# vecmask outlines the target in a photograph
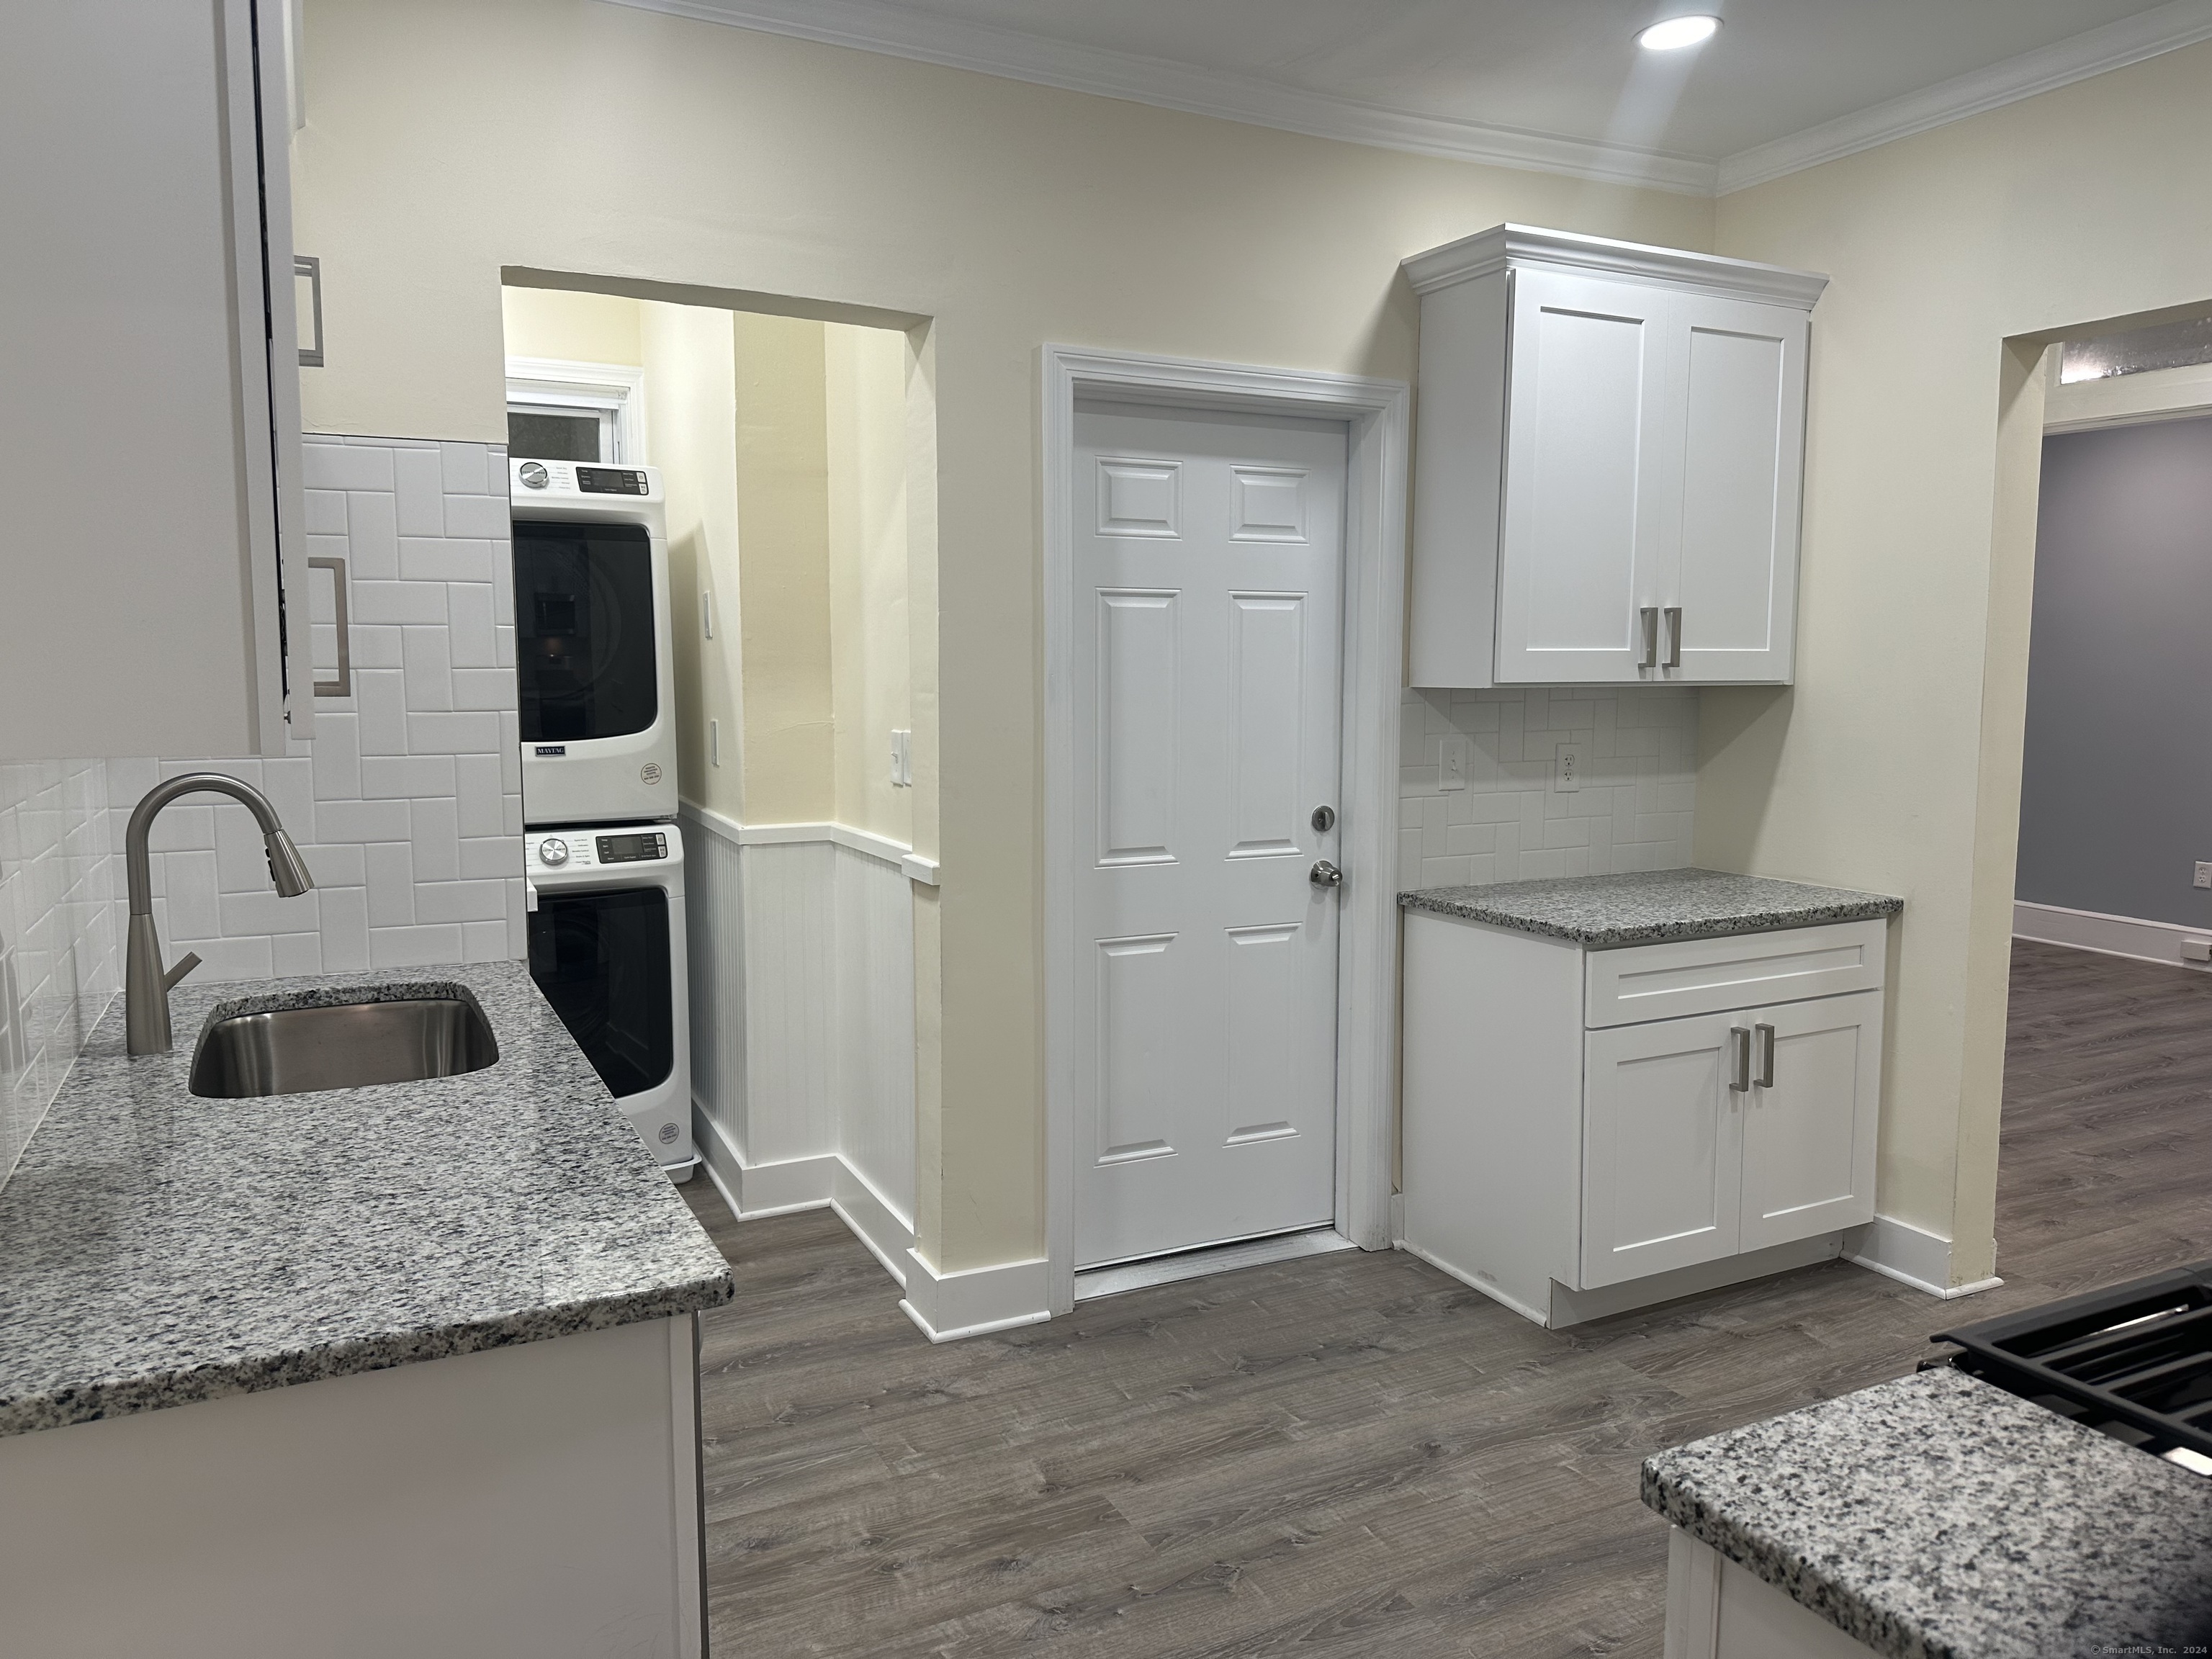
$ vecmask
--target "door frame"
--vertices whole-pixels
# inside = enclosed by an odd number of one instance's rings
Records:
[[[1073,817],[1075,742],[1071,646],[1076,620],[1072,520],[1077,399],[1342,422],[1347,440],[1342,641],[1340,858],[1345,872],[1339,933],[1334,1225],[1364,1249],[1389,1249],[1396,1109],[1398,916],[1395,897],[1400,716],[1403,686],[1409,387],[1399,381],[1318,372],[1224,364],[1048,344],[1041,347],[1045,726],[1046,1232],[1048,1310],[1058,1315],[1073,1309],[1075,874],[1080,844]]]

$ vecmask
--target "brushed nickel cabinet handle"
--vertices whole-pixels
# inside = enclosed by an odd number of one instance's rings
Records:
[[[1663,615],[1668,627],[1669,648],[1663,667],[1679,669],[1681,665],[1681,638],[1682,609],[1679,606],[1664,607]]]
[[[1644,656],[1639,666],[1644,668],[1658,667],[1658,607],[1645,606],[1640,608],[1639,614],[1644,645]]]
[[[313,695],[319,697],[348,697],[351,696],[347,562],[343,556],[311,556],[307,562],[309,568],[330,570],[333,580],[337,659],[336,678],[327,681],[316,679],[312,686]]]
[[[1774,1086],[1775,1069],[1776,1029],[1771,1024],[1759,1023],[1753,1027],[1758,1072],[1755,1080],[1758,1086],[1770,1089]]]
[[[1752,1032],[1747,1027],[1732,1027],[1729,1033],[1729,1090],[1734,1092],[1747,1092],[1751,1086],[1751,1053]]]

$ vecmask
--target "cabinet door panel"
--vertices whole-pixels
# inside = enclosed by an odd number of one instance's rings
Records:
[[[1520,683],[1636,681],[1644,653],[1639,609],[1666,605],[1671,574],[1659,568],[1669,496],[1668,416],[1665,395],[1667,294],[1647,287],[1534,270],[1515,272],[1499,599],[1498,679]]]
[[[1787,680],[1790,671],[1802,472],[1808,320],[1803,313],[1771,306],[1685,295],[1674,296],[1672,339],[1680,381],[1675,394],[1682,410],[1682,471],[1677,598],[1680,609],[1680,668],[1668,676],[1686,682]]]
[[[1738,1017],[1744,1023],[1773,1027],[1772,1085],[1753,1087],[1742,1110],[1741,1248],[1749,1250],[1863,1224],[1872,1218],[1882,1024],[1882,993],[1869,992],[1764,1008]]]
[[[1729,1255],[1738,1250],[1741,1097],[1728,1088],[1729,1033],[1741,1018],[1722,1013],[1590,1031],[1586,1044],[1581,1288],[1594,1288]]]

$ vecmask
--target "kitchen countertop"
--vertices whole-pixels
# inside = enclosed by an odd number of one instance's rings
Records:
[[[2197,1651],[2212,1632],[2212,1479],[2181,1468],[1953,1369],[1922,1372],[1652,1456],[1643,1465],[1643,1500],[1658,1513],[1878,1652],[1901,1659],[2053,1659],[2100,1654]]]
[[[105,1013],[0,1196],[0,1435],[19,1433],[689,1312],[727,1301],[734,1292],[726,1266],[519,962],[386,970],[178,988],[171,999],[177,1046],[169,1056],[128,1058],[120,995]],[[493,1066],[453,1078],[254,1099],[196,1098],[185,1086],[193,1049],[208,1015],[356,1000],[369,986],[385,1000],[459,985],[478,1000],[501,1049]]]
[[[1447,886],[1400,893],[1401,907],[1561,939],[1599,949],[1664,941],[1700,939],[1883,917],[1902,910],[1901,897],[1691,868],[1658,872],[1530,880],[1488,885]]]

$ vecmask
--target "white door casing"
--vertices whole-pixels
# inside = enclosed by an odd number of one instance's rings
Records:
[[[1075,1262],[1085,1267],[1332,1221],[1334,1215],[1338,898],[1308,878],[1315,860],[1336,857],[1338,833],[1314,827],[1316,808],[1339,808],[1340,623],[1346,441],[1344,426],[1221,412],[1078,405],[1071,544],[1080,614],[1072,639],[1078,842],[1075,1063]]]

